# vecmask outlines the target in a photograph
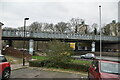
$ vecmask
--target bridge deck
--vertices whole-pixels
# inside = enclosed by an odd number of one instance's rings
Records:
[[[89,35],[85,34],[71,33],[57,33],[43,32],[38,32],[40,33],[36,32],[25,32],[25,37],[28,38],[36,38],[51,39],[62,39],[77,40],[100,40],[100,35]],[[10,31],[6,30],[3,30],[2,33],[3,38],[6,37],[14,37],[12,38],[19,37],[24,37],[24,32],[22,31],[16,31],[8,30]],[[102,35],[101,39],[104,41],[119,41],[120,39],[120,37],[110,36],[106,36]]]

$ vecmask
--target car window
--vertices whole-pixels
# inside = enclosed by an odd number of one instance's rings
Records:
[[[86,56],[94,56],[94,54],[88,53],[87,52]]]
[[[86,56],[90,56],[92,55],[88,53],[87,55],[86,53]]]
[[[91,56],[94,56],[94,54],[91,54]]]
[[[7,62],[6,58],[4,56],[0,56],[0,62]]]
[[[101,72],[109,73],[114,74],[120,74],[118,67],[119,65],[120,67],[120,63],[113,63],[105,62],[101,62]],[[108,67],[109,65],[109,69]]]

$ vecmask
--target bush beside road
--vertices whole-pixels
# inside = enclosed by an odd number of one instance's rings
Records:
[[[57,66],[55,65],[56,66],[51,66],[50,63],[50,61],[47,61],[46,57],[38,56],[35,57],[34,55],[33,58],[36,59],[37,57],[37,60],[31,61],[29,61],[29,66],[34,67],[43,67],[52,68],[65,69],[74,71],[83,72],[87,72],[88,68],[91,63],[91,61],[77,60],[72,59],[70,63],[66,63],[58,64]]]

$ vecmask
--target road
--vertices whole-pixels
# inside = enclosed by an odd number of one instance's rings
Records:
[[[78,80],[81,78],[87,78],[87,76],[86,75],[82,75],[73,73],[57,72],[53,71],[48,71],[42,70],[35,68],[25,68],[23,69],[13,70],[11,74],[11,79],[10,80],[16,79],[20,79],[21,80],[21,78],[28,79],[38,78],[41,79],[47,79],[45,78],[49,79],[53,79],[52,78],[56,79],[60,78],[58,79],[63,78],[69,78],[73,79]]]
[[[110,57],[102,56],[101,60],[102,59],[109,60],[117,61],[120,61],[120,57]],[[79,55],[75,56],[71,56],[76,59],[81,59]],[[96,59],[100,59],[101,58],[98,56],[96,56]]]
[[[101,60],[102,59],[111,60],[116,61],[120,61],[120,57],[110,57],[102,56]],[[95,57],[98,59],[100,59],[100,57],[98,56]]]

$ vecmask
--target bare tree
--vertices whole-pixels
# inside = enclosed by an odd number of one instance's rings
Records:
[[[86,25],[84,20],[79,18],[72,18],[70,21],[70,23],[72,27],[71,27],[74,33],[87,34],[88,32],[88,25]]]
[[[70,21],[70,22],[72,26],[73,31],[76,33],[78,32],[78,28],[79,24],[80,24],[85,20],[78,18],[72,18]]]
[[[66,29],[69,29],[69,26],[68,28],[67,23],[63,22],[60,22],[56,24],[55,27],[57,32],[64,33],[68,30]]]
[[[45,29],[43,30],[50,32],[55,32],[55,28],[53,23],[49,24],[43,28]]]
[[[33,22],[29,27],[29,30],[34,32],[38,32],[42,31],[42,23],[37,22]]]
[[[97,23],[93,23],[92,27],[92,31],[94,34],[94,35],[98,34],[98,27]]]
[[[115,36],[119,36],[120,34],[120,30],[119,32],[120,25],[119,27],[120,23],[116,23],[116,21],[114,19],[112,22],[108,24],[103,27],[103,34],[106,35]]]
[[[4,27],[3,30],[17,30],[17,28],[8,27]]]

